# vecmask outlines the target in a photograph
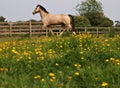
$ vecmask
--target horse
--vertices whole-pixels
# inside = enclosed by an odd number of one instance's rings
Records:
[[[75,31],[74,17],[72,15],[68,14],[69,15],[63,14],[50,14],[43,6],[38,4],[34,10],[33,13],[34,16],[36,13],[40,13],[41,19],[43,23],[42,29],[41,30],[45,29],[45,28],[50,26],[51,25],[63,25],[63,24],[67,27],[64,29],[63,30],[60,34],[60,37],[63,33],[63,31],[64,33],[67,29],[72,30],[73,34],[76,34]],[[72,27],[71,25],[72,22]]]

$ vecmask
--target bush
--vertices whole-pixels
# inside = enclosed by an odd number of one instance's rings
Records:
[[[84,14],[85,17],[89,19],[91,25],[93,26],[97,26],[108,27],[113,25],[113,21],[111,20],[107,17],[105,17],[103,13],[97,12],[90,12],[92,13],[88,13]]]
[[[102,17],[100,20],[100,22],[99,26],[106,27],[111,27],[113,25],[113,21],[106,17]]]
[[[84,16],[77,16],[73,17],[75,18],[75,26],[78,27],[82,27],[91,26],[90,21]]]
[[[5,17],[1,16],[0,17],[0,22],[5,22]]]

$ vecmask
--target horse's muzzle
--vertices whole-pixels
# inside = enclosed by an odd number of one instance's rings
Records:
[[[32,12],[33,15],[35,15],[35,12]]]

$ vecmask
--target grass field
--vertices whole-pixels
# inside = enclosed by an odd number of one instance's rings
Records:
[[[120,88],[120,35],[116,35],[113,37],[109,37],[105,35],[100,35],[102,36],[97,37],[88,33],[89,34],[75,35],[71,35],[67,37],[30,37],[32,38],[26,37],[1,37],[0,40],[0,88]]]

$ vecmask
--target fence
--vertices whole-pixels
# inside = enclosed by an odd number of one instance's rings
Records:
[[[29,34],[30,36],[38,34],[40,34],[40,30],[42,27],[42,23],[40,22],[33,22],[29,21],[31,22],[0,22],[0,35],[20,35]],[[86,33],[88,32],[92,34],[98,34],[96,35],[103,34],[104,34],[112,32],[116,33],[120,33],[120,27],[76,27],[76,33]],[[52,29],[51,33],[57,34],[58,32],[58,34],[64,29],[59,25],[55,25],[57,26],[51,26],[50,28]],[[50,32],[49,28],[46,28],[46,29],[42,31],[42,35],[48,35],[48,32]]]

